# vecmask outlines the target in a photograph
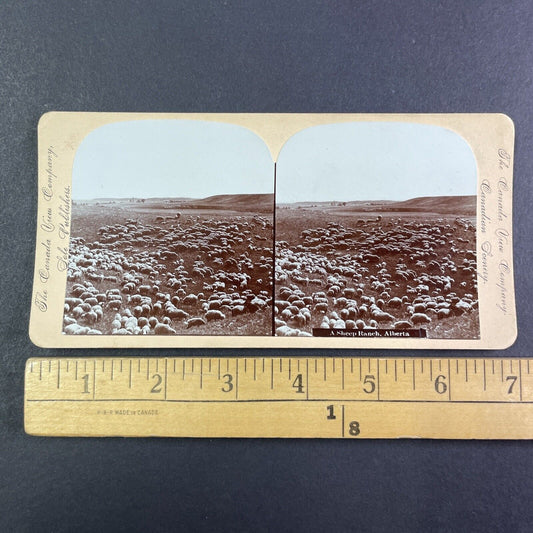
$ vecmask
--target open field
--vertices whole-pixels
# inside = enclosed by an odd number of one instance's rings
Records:
[[[479,337],[479,321],[476,262],[475,197],[439,197],[415,199],[404,202],[349,202],[305,203],[277,206],[276,218],[275,309],[277,335],[310,335],[313,328],[342,329],[392,328],[399,330],[424,328],[429,338],[474,339]]]
[[[68,334],[253,335],[272,335],[272,272],[273,268],[272,195],[224,195],[200,200],[182,199],[104,199],[78,202],[73,205],[68,278],[65,303],[64,332]]]
[[[264,211],[272,201],[272,195],[223,195],[204,199],[101,199],[74,204],[64,324],[66,334],[272,335],[273,249],[273,215]],[[399,330],[424,328],[429,338],[479,338],[476,261],[475,200],[471,197],[418,198],[404,202],[351,202],[305,203],[278,206],[276,213],[275,316],[276,335],[310,335],[313,328],[357,329],[390,328]]]

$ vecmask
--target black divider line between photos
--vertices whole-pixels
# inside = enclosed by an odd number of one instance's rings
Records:
[[[273,252],[272,273],[272,303],[271,307],[272,311],[272,336],[275,337],[275,312],[276,290],[275,272],[276,252],[276,196],[277,186],[276,182],[277,174],[277,164],[278,163],[274,162],[274,183],[273,206],[273,210],[272,247]]]

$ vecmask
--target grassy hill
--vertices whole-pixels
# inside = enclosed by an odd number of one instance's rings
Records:
[[[300,202],[289,204],[280,204],[278,207],[317,209],[328,212],[358,213],[373,212],[407,212],[426,213],[449,214],[468,216],[475,216],[477,197],[473,195],[463,196],[442,196],[418,197],[403,201],[392,201],[388,200],[376,201],[316,202]]]
[[[181,204],[184,209],[190,208],[203,209],[223,209],[240,211],[259,212],[272,212],[273,208],[274,194],[229,194],[227,195],[218,195],[207,197],[203,199],[193,200],[188,201]]]
[[[389,211],[413,211],[418,212],[449,213],[458,213],[466,215],[475,215],[477,198],[474,194],[467,196],[446,196],[424,197],[419,197],[400,202],[396,202],[387,205],[385,209]]]
[[[84,200],[75,200],[74,204],[96,205],[97,204],[114,204],[118,205],[129,204],[134,204],[136,209],[198,209],[227,210],[266,213],[273,213],[274,194],[226,194],[224,195],[217,195],[204,198],[185,198],[181,197],[169,198],[161,198],[157,197],[144,199],[140,198],[100,198]]]

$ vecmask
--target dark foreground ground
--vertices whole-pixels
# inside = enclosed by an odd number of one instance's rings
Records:
[[[278,335],[307,335],[315,328],[364,329],[368,328],[425,329],[429,338],[474,339],[479,337],[479,317],[477,287],[475,217],[437,213],[368,211],[350,213],[343,207],[325,209],[320,206],[277,209],[276,217],[276,326]]]
[[[179,209],[165,204],[130,202],[76,204],[73,209],[69,272],[66,294],[64,331],[68,334],[160,334],[223,335],[271,335],[272,319],[272,219],[269,215],[230,209]]]

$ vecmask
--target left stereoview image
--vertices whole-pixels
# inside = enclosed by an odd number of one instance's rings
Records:
[[[77,150],[72,171],[72,206],[68,272],[64,306],[63,333],[69,335],[229,335],[258,336],[272,335],[272,319],[274,182],[272,157],[262,139],[245,127],[215,122],[179,120],[138,120],[113,123],[97,128],[87,135]]]

